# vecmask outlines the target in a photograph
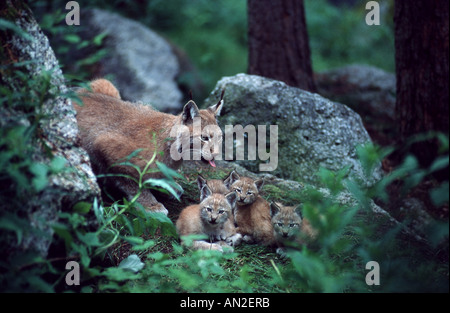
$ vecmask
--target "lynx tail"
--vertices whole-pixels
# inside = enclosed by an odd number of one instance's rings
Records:
[[[98,79],[91,81],[90,85],[93,92],[98,93],[104,94],[118,99],[121,99],[120,94],[116,87],[108,80],[104,79]]]

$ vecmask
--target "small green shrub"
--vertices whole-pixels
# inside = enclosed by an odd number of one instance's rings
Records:
[[[395,72],[393,9],[394,1],[383,1],[380,17],[382,25],[368,26],[365,22],[365,17],[368,12],[365,8],[366,1],[352,7],[335,7],[325,0],[316,0],[314,1],[305,1],[305,11],[311,50],[312,63],[315,71],[320,71],[355,63],[372,65],[390,72]]]

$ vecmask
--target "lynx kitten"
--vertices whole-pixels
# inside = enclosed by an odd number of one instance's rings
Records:
[[[193,249],[207,249],[223,251],[223,245],[232,249],[226,242],[222,241],[224,236],[224,228],[229,219],[236,201],[236,194],[233,192],[224,195],[216,193],[214,195],[209,187],[206,184],[201,191],[201,200],[200,204],[192,205],[187,207],[181,212],[176,224],[176,228],[179,236],[185,236],[193,234],[204,234],[208,236],[210,242],[198,240],[193,242]],[[233,236],[235,233],[228,235]]]
[[[254,180],[248,177],[240,177],[234,170],[230,175],[230,190],[236,192],[237,196],[237,202],[234,216],[237,227],[236,231],[243,235],[243,240],[248,243],[256,242],[265,245],[272,245],[274,242],[272,222],[271,224],[270,206],[269,203],[259,195],[259,191],[264,183],[263,179]]]
[[[230,192],[229,187],[226,183],[226,179],[224,180],[216,179],[206,180],[203,176],[199,174],[197,180],[198,187],[200,191],[201,191],[204,186],[207,185],[210,189],[212,193],[215,193],[226,194]]]
[[[139,173],[131,166],[116,165],[137,150],[142,149],[139,154],[129,161],[142,170],[157,151],[164,154],[156,153],[156,161],[162,162],[171,168],[176,169],[181,165],[182,160],[175,161],[171,156],[171,146],[174,141],[170,136],[171,130],[175,127],[185,126],[189,129],[191,144],[194,140],[204,142],[210,140],[215,135],[209,127],[210,134],[205,131],[194,133],[193,118],[200,118],[203,130],[208,125],[218,126],[216,119],[220,114],[223,104],[222,100],[205,110],[199,110],[196,104],[191,100],[184,107],[181,113],[177,116],[156,111],[149,106],[132,103],[121,100],[118,90],[107,79],[98,79],[90,83],[91,91],[82,88],[77,93],[84,105],[74,104],[77,114],[77,120],[80,131],[81,145],[89,154],[94,172],[98,174],[117,174],[117,176],[105,178],[105,184],[114,186],[127,195],[131,199],[138,193],[138,186],[134,181],[124,176],[130,176],[138,181]],[[156,199],[148,189],[144,189],[137,200],[145,207],[158,212],[168,213],[167,209],[160,203]],[[201,154],[202,158],[215,167],[214,158],[218,153],[204,148],[199,151],[193,151]],[[160,177],[162,174],[145,174],[144,180],[153,177]],[[155,167],[155,162],[151,165]]]
[[[216,193],[225,195],[229,193],[230,174],[224,180],[216,179],[206,180],[203,176],[199,175],[197,180],[198,186],[201,192],[205,186],[208,186],[212,193],[214,194]],[[223,229],[221,233],[221,240],[226,240],[227,243],[233,246],[236,246],[240,244],[242,240],[242,235],[236,232],[234,216],[235,204],[232,208],[232,214],[229,215],[228,219],[225,223]]]
[[[302,218],[301,214],[297,206],[284,206],[279,203],[271,203],[270,205],[274,236],[277,247],[277,253],[281,255],[285,255],[284,245],[287,241],[294,242],[299,245],[305,244],[316,236],[316,233],[311,226],[308,220]]]

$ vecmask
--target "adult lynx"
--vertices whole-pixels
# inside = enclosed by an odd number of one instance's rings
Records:
[[[229,220],[231,213],[236,201],[236,194],[232,192],[225,195],[217,193],[213,193],[206,184],[201,191],[201,204],[191,205],[183,209],[176,223],[177,233],[181,236],[185,236],[195,234],[203,234],[209,237],[209,242],[201,240],[194,241],[193,246],[194,249],[207,249],[223,251],[223,246],[231,247],[223,240],[229,238],[224,238],[224,228]],[[236,233],[228,233],[227,237],[232,237]]]
[[[114,166],[138,149],[142,149],[139,154],[133,157],[130,161],[142,170],[153,156],[155,152],[163,152],[155,154],[157,160],[176,170],[181,165],[182,160],[175,161],[170,154],[172,144],[178,139],[170,138],[171,131],[174,127],[185,126],[189,129],[191,145],[194,140],[206,142],[216,135],[211,128],[203,128],[209,125],[217,125],[216,119],[220,114],[223,104],[222,100],[207,109],[199,110],[194,101],[189,101],[184,107],[181,113],[177,116],[156,111],[150,107],[121,100],[118,90],[107,79],[98,79],[90,83],[91,91],[83,89],[77,92],[84,105],[73,104],[77,113],[77,119],[80,131],[81,144],[89,154],[94,172],[98,174],[112,173],[119,175],[107,179],[106,184],[114,184],[131,199],[138,193],[138,185],[132,180],[123,176],[127,175],[139,180],[139,174],[132,166]],[[168,213],[167,209],[160,203],[156,199],[148,189],[144,189],[137,200],[144,206],[153,211]],[[200,151],[193,151],[201,154],[203,160],[209,160],[210,165],[215,166],[214,158],[217,154],[203,147]],[[200,118],[202,127],[200,131],[192,126],[195,118]],[[161,174],[145,174],[144,179],[152,177],[161,177]]]

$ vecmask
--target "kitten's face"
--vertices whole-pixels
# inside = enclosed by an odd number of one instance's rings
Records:
[[[272,223],[274,231],[274,233],[278,240],[291,240],[295,238],[299,233],[302,222],[302,218],[300,216],[296,211],[296,207],[290,207],[281,205],[276,203],[272,203],[271,206]]]
[[[224,224],[232,213],[232,209],[236,203],[236,193],[232,192],[225,195],[212,192],[208,185],[204,185],[201,190],[200,215],[203,222],[207,225],[214,227],[219,227]]]
[[[259,194],[258,186],[260,181],[254,181],[253,179],[246,177],[241,177],[237,180],[231,184],[230,190],[236,192],[237,196],[237,203],[240,205],[244,205],[254,203],[257,198]]]
[[[219,227],[224,224],[232,213],[232,207],[230,203],[224,195],[220,194],[212,194],[200,203],[200,215],[203,222],[213,227]]]

